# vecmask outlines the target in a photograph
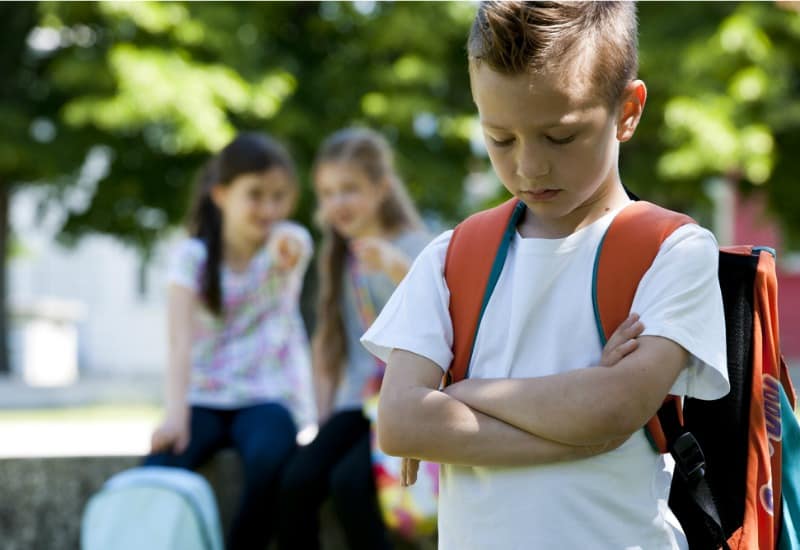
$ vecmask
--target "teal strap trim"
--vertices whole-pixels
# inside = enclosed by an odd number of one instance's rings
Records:
[[[765,246],[754,246],[752,250],[752,255],[758,256],[761,251],[765,251],[772,255],[774,259],[777,258],[777,253],[775,249],[771,247]]]
[[[782,550],[800,550],[800,426],[783,387],[779,385],[781,409],[782,457],[782,495],[781,532],[777,549]]]
[[[608,228],[598,244],[593,267],[592,282],[592,297],[593,309],[598,336],[602,347],[606,346],[607,340],[603,328],[600,315],[598,299],[598,270],[600,257],[603,245],[608,232]],[[657,454],[661,453],[652,435],[646,425],[643,430],[651,446]]]
[[[661,454],[661,451],[658,446],[653,436],[647,426],[645,426],[641,429],[643,430],[650,445],[656,454]]]
[[[465,374],[465,378],[469,378],[469,366],[474,349],[480,325],[492,294],[500,277],[516,228],[526,209],[524,202],[519,201],[516,205],[509,220],[493,262],[492,267],[483,298],[481,308],[472,339],[471,349],[467,361],[467,368]]]
[[[598,270],[601,252],[608,230],[607,229],[600,241],[597,248],[593,267],[592,282],[592,301],[595,320],[601,347],[604,347],[607,342],[604,332],[600,315],[598,299]]]

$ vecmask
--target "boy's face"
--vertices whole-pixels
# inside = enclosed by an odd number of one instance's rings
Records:
[[[610,108],[605,98],[581,78],[572,78],[562,73],[550,72],[509,76],[496,72],[485,64],[473,64],[470,69],[473,97],[477,106],[490,158],[498,177],[511,193],[526,204],[542,228],[570,232],[594,213],[608,208],[606,197],[619,196],[620,182],[617,168],[619,141],[627,140],[633,133],[644,103],[644,87],[642,83],[640,94],[627,88],[618,110]],[[641,106],[633,112],[628,100],[631,93],[640,100]]]

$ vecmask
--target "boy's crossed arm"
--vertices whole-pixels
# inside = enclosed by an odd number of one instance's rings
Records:
[[[665,338],[654,336],[639,336],[644,328],[635,316],[631,316],[618,329],[607,344],[600,365],[614,368],[587,368],[544,377],[515,379],[468,379],[447,388],[445,392],[474,409],[532,434],[570,445],[592,445],[627,436],[644,426],[656,413],[687,361],[688,353],[678,344]]]
[[[644,426],[651,417],[655,415],[686,362],[687,352],[671,340],[654,336],[640,337],[638,349],[610,369],[592,368],[538,378],[512,379],[469,379],[454,385],[446,390],[448,394],[477,410],[501,420],[524,431],[567,444],[578,445],[591,445],[630,434]]]
[[[539,437],[478,411],[437,389],[441,380],[441,369],[429,359],[404,350],[394,350],[391,354],[383,381],[379,404],[378,438],[381,448],[390,455],[410,457],[443,463],[476,466],[514,466],[572,460],[600,453],[619,444],[622,440],[591,446],[568,445]]]
[[[685,362],[686,352],[676,344],[658,337],[637,338],[644,329],[636,316],[630,316],[611,337],[604,349],[601,364],[614,369],[589,369],[534,379],[468,380],[452,385],[443,392],[436,391],[441,371],[432,361],[409,352],[397,350],[392,353],[383,386],[379,430],[380,444],[388,453],[447,463],[474,465],[526,465],[576,459],[601,453],[617,446],[638,429],[654,414]],[[651,374],[654,367],[661,371]]]

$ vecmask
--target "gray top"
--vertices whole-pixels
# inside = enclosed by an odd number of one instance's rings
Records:
[[[360,343],[360,338],[368,327],[364,327],[359,310],[353,279],[346,270],[342,280],[343,288],[343,318],[346,334],[347,355],[345,368],[334,398],[334,411],[338,411],[362,408],[367,384],[377,369],[376,360]],[[377,315],[386,303],[397,286],[386,274],[380,272],[362,274],[366,287]],[[412,230],[401,233],[389,242],[402,251],[413,261],[432,238],[425,230]]]

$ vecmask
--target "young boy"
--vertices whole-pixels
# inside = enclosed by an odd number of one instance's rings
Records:
[[[685,548],[685,537],[667,505],[672,466],[652,449],[642,428],[669,393],[713,400],[728,393],[722,300],[717,280],[717,246],[712,234],[696,225],[684,225],[667,238],[636,292],[631,315],[602,350],[593,315],[591,293],[592,264],[597,246],[614,216],[629,203],[618,173],[619,144],[632,138],[645,105],[646,85],[637,79],[636,15],[634,3],[555,3],[487,2],[480,5],[468,42],[470,80],[493,167],[506,189],[527,206],[477,334],[468,379],[438,391],[441,378],[452,362],[452,329],[443,267],[451,232],[444,233],[426,248],[362,341],[368,349],[388,363],[381,394],[379,429],[380,446],[390,454],[442,463],[438,545],[441,550],[496,549]]]

